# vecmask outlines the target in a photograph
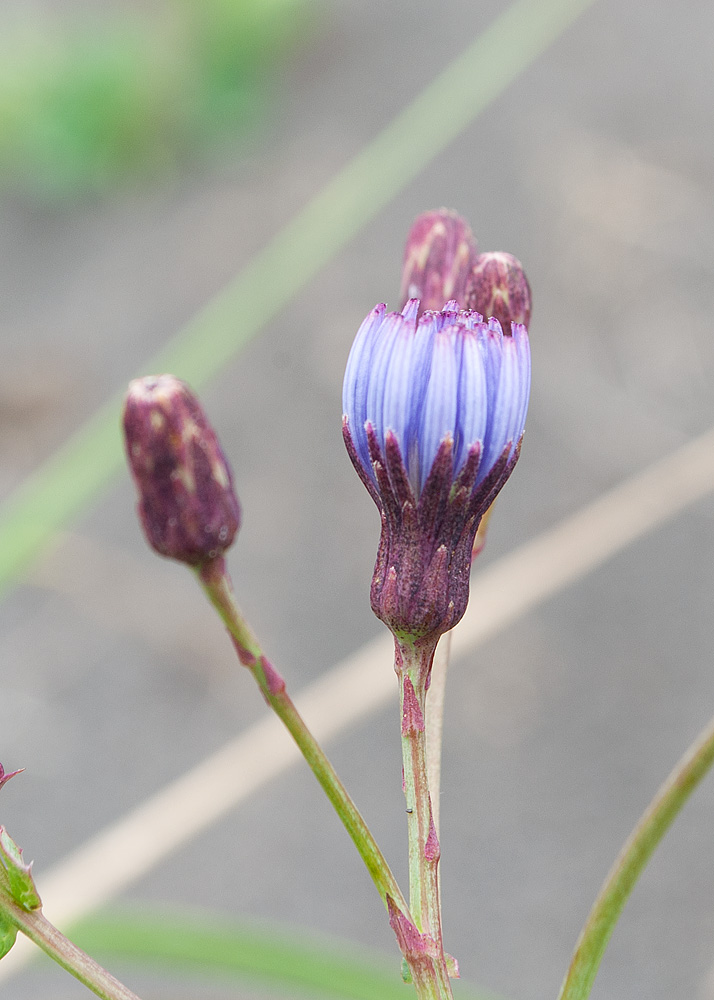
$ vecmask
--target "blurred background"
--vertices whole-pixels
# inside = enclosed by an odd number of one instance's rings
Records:
[[[334,258],[201,394],[234,467],[245,523],[230,559],[238,598],[294,692],[381,632],[367,597],[378,532],[377,515],[345,456],[339,426],[344,361],[360,321],[377,301],[397,302],[403,241],[416,214],[445,204],[468,218],[482,249],[510,250],[524,262],[534,292],[532,404],[521,462],[499,501],[481,563],[486,566],[714,424],[714,7],[706,1],[596,2]],[[505,2],[291,0],[19,3],[0,2],[0,493],[9,494],[219,290],[472,39],[508,7]],[[467,981],[512,1000],[555,997],[580,926],[615,854],[656,787],[714,710],[714,501],[708,496],[453,665],[447,694],[442,801],[444,933]],[[1,821],[35,864],[36,880],[79,844],[264,715],[263,704],[185,570],[155,558],[139,534],[128,475],[69,525],[0,603],[0,761],[27,772],[3,790]],[[298,766],[152,871],[122,901],[200,906],[258,920],[279,919],[397,954],[381,906],[351,846],[306,768]],[[687,806],[638,886],[610,945],[592,997],[714,999],[714,779],[709,778]],[[405,839],[395,705],[335,740],[330,754],[399,876],[405,875]],[[40,963],[0,987],[2,1000],[68,1000],[88,994],[61,971]],[[151,975],[119,969],[144,999],[249,996],[224,983],[199,985],[176,974]]]

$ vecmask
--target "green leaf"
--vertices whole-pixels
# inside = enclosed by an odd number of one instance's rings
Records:
[[[25,910],[29,911],[39,908],[41,904],[41,900],[34,884],[31,872],[32,864],[25,863],[21,851],[4,828],[0,826],[0,871],[2,875],[2,879],[12,899]]]
[[[17,934],[17,928],[3,917],[0,912],[0,960],[10,951],[15,942]]]
[[[298,991],[312,997],[338,1000],[409,1000],[411,991],[401,981],[399,956],[387,957],[383,955],[281,926],[241,922],[213,913],[142,910],[138,912],[127,911],[98,914],[73,928],[73,939],[85,950],[112,959],[118,958],[204,974],[231,974],[264,987],[291,993]],[[463,1000],[486,1000],[485,996],[457,986],[458,996]]]

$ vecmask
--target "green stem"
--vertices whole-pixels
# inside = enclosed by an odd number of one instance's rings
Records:
[[[439,640],[434,657],[431,674],[431,680],[426,701],[427,771],[431,799],[433,820],[438,835],[440,828],[440,796],[443,720],[446,680],[450,658],[452,632],[450,631]]]
[[[426,686],[435,648],[420,649],[407,641],[395,640],[396,665],[400,686],[400,695],[404,790],[406,796],[409,855],[410,906],[415,925],[426,941],[433,942],[434,953],[433,972],[436,978],[437,997],[452,997],[442,937],[438,868],[440,856],[440,848],[433,816],[429,786],[427,760],[426,705]]]
[[[410,967],[412,974],[412,981],[415,987],[418,1000],[453,1000],[453,996],[450,981],[444,964],[437,959],[433,959],[428,963],[420,963],[418,970],[413,963]]]
[[[337,775],[331,763],[299,714],[285,688],[285,683],[266,658],[258,641],[243,617],[237,605],[223,559],[218,558],[198,570],[199,579],[207,595],[219,613],[233,641],[242,663],[251,671],[266,701],[287,728],[334,808],[360,854],[385,905],[389,895],[403,915],[410,917],[407,903],[396,880],[365,821]]]
[[[577,942],[571,962],[559,995],[559,1000],[585,1000],[590,994],[602,957],[615,925],[638,878],[656,847],[680,810],[714,761],[714,718],[676,765],[640,819],[620,852],[597,897]]]
[[[0,889],[0,911],[4,916],[62,967],[103,1000],[141,1000],[138,996],[117,980],[90,957],[78,948],[55,928],[43,915],[41,909],[27,911],[14,902],[4,891]]]

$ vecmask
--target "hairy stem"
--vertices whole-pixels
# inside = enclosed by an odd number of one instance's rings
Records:
[[[616,923],[637,880],[659,842],[694,789],[714,762],[714,717],[706,728],[679,761],[639,820],[611,869],[597,897],[577,942],[571,962],[559,995],[559,1000],[585,1000],[590,994],[601,960]]]
[[[427,737],[425,719],[427,682],[435,648],[417,649],[412,643],[395,641],[396,667],[400,685],[401,723],[404,789],[407,806],[407,818],[409,850],[410,906],[416,928],[422,936],[424,947],[433,950],[433,966],[439,990],[438,996],[451,997],[451,990],[442,937],[438,868],[440,856],[440,848],[433,815],[429,786],[427,762]]]

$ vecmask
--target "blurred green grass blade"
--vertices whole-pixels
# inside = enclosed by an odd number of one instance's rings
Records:
[[[594,0],[518,0],[487,27],[465,51],[458,56],[265,246],[233,281],[153,357],[142,365],[143,374],[169,370],[199,388],[285,307],[294,295],[519,75],[532,64]],[[115,396],[77,430],[59,450],[30,476],[0,507],[0,593],[39,552],[56,531],[79,513],[121,469],[123,461],[119,430],[120,395]]]
[[[0,7],[0,186],[52,203],[92,192],[105,193],[143,177],[158,177],[218,150],[221,145],[240,143],[262,116],[283,60],[318,24],[316,0],[178,0],[154,10],[155,5],[97,4],[83,16],[13,16]]]
[[[132,913],[115,912],[95,915],[73,929],[73,938],[80,947],[105,961],[124,960],[167,970],[174,976],[194,972],[201,975],[234,976],[264,988],[283,991],[290,996],[298,992],[317,998],[337,1000],[408,1000],[412,990],[401,981],[399,955],[395,952],[392,962],[381,953],[370,954],[362,949],[281,927],[241,923],[212,914],[142,911]],[[486,996],[457,986],[457,995],[463,1000],[486,1000]]]

